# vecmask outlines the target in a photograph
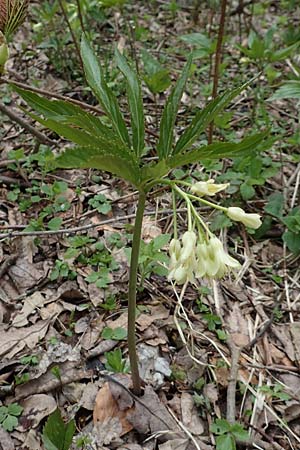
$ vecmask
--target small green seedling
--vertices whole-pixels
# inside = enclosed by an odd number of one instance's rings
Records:
[[[122,358],[122,353],[120,348],[115,349],[115,350],[108,352],[105,353],[106,361],[105,366],[108,371],[116,373],[128,373],[129,369],[129,368],[126,363],[126,360]]]
[[[4,430],[9,431],[11,431],[10,432],[14,430],[18,424],[18,417],[22,414],[23,408],[19,405],[17,403],[13,403],[7,406],[1,406],[0,409],[0,424]]]
[[[223,419],[218,419],[211,425],[211,430],[213,434],[217,435],[216,440],[216,450],[236,450],[236,441],[247,441],[249,438],[248,432],[238,423],[230,424],[227,420]]]
[[[69,450],[76,428],[74,419],[66,423],[63,421],[60,410],[58,409],[49,416],[49,417],[43,429],[42,439],[46,450]]]

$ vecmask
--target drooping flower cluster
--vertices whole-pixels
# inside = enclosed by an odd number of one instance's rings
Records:
[[[205,278],[220,278],[230,271],[240,267],[239,262],[226,253],[221,242],[216,236],[212,235],[207,241],[198,237],[194,231],[188,231],[183,234],[181,243],[179,239],[172,239],[169,250],[170,258],[170,270],[168,279],[173,280],[178,284],[183,284],[188,281],[193,283],[196,279]]]
[[[198,182],[193,185],[183,182],[181,183],[188,187],[193,194],[187,194],[174,184],[174,190],[187,202],[189,222],[188,230],[183,235],[181,239],[172,239],[169,249],[170,259],[169,275],[168,279],[173,280],[178,284],[183,284],[187,282],[194,283],[196,279],[205,278],[220,278],[230,272],[239,268],[240,266],[239,262],[228,254],[224,249],[222,242],[210,231],[207,225],[199,215],[191,202],[197,200],[211,207],[225,212],[230,219],[242,223],[248,227],[255,229],[259,228],[262,223],[259,214],[253,213],[247,213],[242,209],[238,207],[231,207],[227,208],[203,199],[204,196],[213,196],[217,193],[227,188],[229,184],[216,184],[211,179],[206,182],[202,181]],[[195,223],[200,230],[198,237],[195,231]]]

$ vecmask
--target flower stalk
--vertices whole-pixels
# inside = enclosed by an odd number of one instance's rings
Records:
[[[127,339],[132,381],[133,383],[133,391],[135,395],[141,395],[141,382],[139,374],[137,353],[136,348],[135,321],[136,323],[136,301],[137,279],[138,263],[140,247],[141,236],[143,217],[145,208],[146,196],[145,192],[141,191],[139,192],[138,205],[136,215],[133,235],[129,277],[128,310],[128,328]]]

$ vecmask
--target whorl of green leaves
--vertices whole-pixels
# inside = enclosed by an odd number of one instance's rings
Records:
[[[161,118],[157,150],[158,161],[147,163],[143,162],[145,127],[140,78],[123,55],[116,51],[115,56],[118,67],[126,82],[127,92],[127,101],[131,116],[131,129],[128,128],[116,97],[106,81],[103,70],[88,40],[83,36],[81,46],[81,53],[86,79],[90,87],[110,122],[110,126],[106,125],[97,117],[69,102],[46,99],[29,91],[15,88],[31,108],[36,111],[37,115],[29,113],[33,119],[78,145],[72,148],[67,148],[56,160],[57,167],[70,168],[93,168],[107,171],[128,181],[140,190],[146,190],[150,188],[156,180],[165,176],[174,168],[193,163],[198,163],[205,159],[216,159],[254,153],[259,148],[264,149],[267,144],[263,142],[267,135],[267,131],[246,137],[237,143],[220,142],[209,145],[196,146],[195,144],[207,127],[228,104],[248,86],[250,82],[232,90],[228,90],[207,104],[205,108],[197,112],[194,118],[175,142],[175,124],[179,106],[190,71],[192,61],[190,57],[165,103]]]

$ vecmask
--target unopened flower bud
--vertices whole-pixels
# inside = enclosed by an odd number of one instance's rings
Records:
[[[0,32],[0,74],[2,73],[4,66],[7,60],[8,60],[9,54],[8,46],[6,42],[5,36]]]
[[[201,181],[196,183],[191,187],[191,191],[200,197],[205,196],[214,196],[216,193],[221,191],[225,189],[229,186],[229,183],[223,184],[215,184],[215,182],[213,179],[209,179],[207,182]]]
[[[261,226],[262,222],[260,218],[260,215],[255,213],[246,213],[242,208],[236,207],[229,207],[227,210],[227,214],[229,218],[235,221],[241,222],[246,226],[250,228],[257,229]]]

